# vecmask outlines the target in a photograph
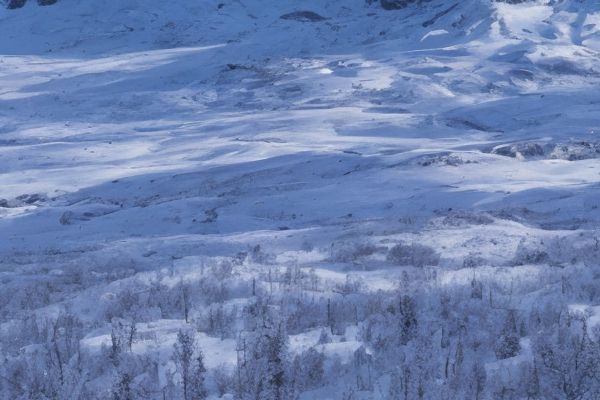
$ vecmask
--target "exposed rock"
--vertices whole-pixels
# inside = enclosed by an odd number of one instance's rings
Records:
[[[446,125],[450,127],[461,129],[469,129],[481,131],[486,132],[496,132],[500,131],[493,128],[474,121],[469,120],[460,118],[451,118],[446,121]]]
[[[444,10],[438,13],[432,18],[428,20],[423,23],[422,24],[423,27],[427,27],[433,25],[437,20],[446,15],[454,9],[459,5],[459,3],[455,3],[455,4]]]
[[[500,2],[510,4],[519,4],[524,3],[532,0],[495,0],[496,2]]]
[[[16,9],[21,8],[26,4],[27,0],[7,0],[6,3],[6,8],[11,9]],[[46,6],[55,4],[59,0],[37,0],[37,4],[41,6]]]
[[[241,64],[232,64],[230,62],[227,66],[229,70],[255,70],[256,68],[252,66],[248,66]]]
[[[548,144],[533,142],[524,142],[508,144],[497,146],[492,149],[491,153],[508,157],[516,158],[522,160],[538,159],[542,158],[551,159],[559,159],[571,161],[600,158],[600,143],[595,143],[583,141],[578,142],[562,143],[548,143]]]
[[[21,8],[25,5],[27,0],[8,0],[6,7],[9,9],[16,9]]]
[[[560,144],[556,145],[550,155],[550,158],[567,160],[572,161],[597,158],[600,158],[600,144],[596,143],[582,142],[574,142],[576,143]]]
[[[509,74],[514,78],[522,80],[534,80],[535,76],[535,75],[532,71],[524,69],[514,69],[509,71]]]
[[[410,4],[418,1],[420,0],[382,0],[380,1],[382,8],[383,8],[387,10],[396,10],[401,9],[406,7]]]
[[[26,194],[20,195],[11,200],[7,199],[0,199],[0,208],[14,208],[23,207],[29,205],[40,203],[48,200],[47,196],[43,194],[34,193],[32,194]]]
[[[17,197],[16,196],[16,200],[28,205],[47,200],[46,196],[41,194],[33,193],[35,194],[24,194]]]
[[[446,226],[453,226],[457,227],[461,226],[482,225],[488,225],[493,223],[495,221],[490,216],[484,213],[473,212],[467,211],[460,211],[452,211],[447,215],[446,215],[442,221],[442,224]]]
[[[205,216],[206,218],[201,222],[204,223],[211,223],[216,221],[218,217],[218,214],[215,207],[211,209],[205,211]]]
[[[281,19],[290,20],[294,20],[302,22],[319,22],[328,19],[314,12],[310,11],[297,11],[289,13],[280,16]]]
[[[528,159],[539,157],[543,157],[545,153],[543,146],[537,143],[533,142],[525,142],[521,143],[517,143],[497,146],[492,149],[492,154],[502,155],[503,156],[515,158],[523,160]]]
[[[465,161],[460,157],[456,155],[450,154],[443,154],[441,155],[429,155],[422,158],[417,161],[417,164],[423,166],[442,165],[453,166],[457,166],[461,165],[465,163],[470,163],[471,161]]]

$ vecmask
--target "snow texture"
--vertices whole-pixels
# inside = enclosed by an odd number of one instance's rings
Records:
[[[235,0],[169,1],[10,0],[0,13],[0,396],[7,399],[459,399],[600,399],[600,3],[596,0],[491,1],[487,0],[341,1]]]

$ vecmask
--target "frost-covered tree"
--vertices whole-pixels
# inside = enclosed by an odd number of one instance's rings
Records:
[[[373,389],[373,371],[372,358],[371,354],[369,354],[364,346],[362,346],[354,352],[353,359],[353,367],[356,374],[356,389],[360,391],[365,391],[363,390],[372,391]]]
[[[484,366],[479,362],[475,362],[472,366],[468,379],[468,384],[467,388],[470,395],[469,397],[475,400],[480,400],[484,398],[487,375]]]
[[[404,295],[400,297],[399,306],[399,327],[400,343],[403,345],[407,344],[417,334],[418,326],[416,308],[413,300],[409,295]]]
[[[194,362],[193,367],[192,378],[190,383],[191,399],[198,400],[204,400],[207,396],[207,391],[205,387],[205,375],[207,371],[204,365],[204,357],[202,351],[198,349]]]
[[[175,343],[172,358],[182,386],[183,400],[200,399],[206,398],[206,391],[204,384],[206,369],[204,366],[203,355],[197,344],[194,332],[187,330],[180,330],[177,335],[177,339]]]
[[[125,373],[120,374],[115,385],[114,385],[112,393],[113,400],[134,400],[134,395],[131,387],[132,383],[132,378],[128,372],[123,372]]]
[[[312,388],[318,387],[322,382],[325,376],[324,364],[325,362],[325,357],[323,353],[311,347],[307,351],[303,352],[295,357],[291,369],[291,378],[293,379],[295,387],[300,391],[306,390]]]
[[[237,392],[238,398],[247,399],[282,400],[290,398],[293,390],[290,371],[290,357],[288,352],[287,335],[284,328],[284,324],[277,318],[273,314],[270,310],[261,308],[265,314],[260,317],[262,324],[258,325],[254,330],[241,335],[238,341]]]
[[[520,336],[518,330],[514,310],[508,310],[500,336],[497,339],[495,345],[495,354],[498,359],[504,359],[516,356],[519,352],[521,348],[519,341]]]
[[[592,339],[588,331],[588,319],[585,315],[566,313],[566,317],[562,318],[559,325],[553,331],[549,330],[541,331],[536,337],[534,345],[534,351],[539,371],[539,375],[542,397],[553,398],[557,396],[569,400],[583,400],[600,398],[600,356],[598,343]]]

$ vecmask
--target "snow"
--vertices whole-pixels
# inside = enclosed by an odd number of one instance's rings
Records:
[[[131,348],[134,353],[141,354],[159,349],[166,349],[163,360],[168,361],[170,354],[170,350],[175,342],[178,331],[187,327],[185,321],[179,320],[158,320],[151,323],[140,323],[136,325],[138,338]],[[206,366],[209,368],[214,368],[226,365],[230,367],[234,366],[236,361],[235,342],[230,339],[222,340],[202,334],[198,334],[196,338],[199,346],[205,353],[211,355],[206,360]],[[95,335],[89,335],[81,341],[82,346],[93,351],[98,351],[104,346],[109,348],[111,343],[110,333]]]
[[[320,22],[303,22],[278,18],[299,8],[295,2],[250,0],[193,2],[60,0],[55,6],[39,7],[31,2],[17,11],[0,10],[0,272],[7,285],[19,285],[20,275],[60,277],[80,265],[101,275],[113,270],[132,270],[139,282],[149,282],[162,273],[161,283],[173,288],[182,280],[199,281],[207,267],[260,245],[276,265],[313,269],[330,290],[352,278],[367,292],[394,291],[403,272],[414,267],[391,265],[385,252],[398,242],[428,245],[442,256],[433,287],[468,286],[476,274],[504,286],[515,280],[535,287],[547,265],[512,265],[521,239],[596,235],[600,226],[600,153],[583,159],[557,159],[550,154],[511,157],[492,151],[500,145],[535,142],[551,147],[582,142],[600,145],[600,9],[594,0],[513,4],[465,0],[446,13],[449,1],[433,0],[422,8],[389,12],[361,2],[303,1],[301,7],[328,18]],[[143,338],[134,345],[135,354],[162,350],[166,361],[183,320],[161,319],[137,324]],[[314,346],[329,357],[339,356],[345,364],[362,344],[356,332],[348,331],[344,340],[317,346],[320,328],[289,336],[290,347],[295,354]],[[135,280],[123,277],[121,282],[103,282],[59,300],[93,320],[118,286]],[[209,369],[236,363],[235,341],[197,333]],[[334,245],[371,243],[378,249],[369,254],[336,259]],[[108,324],[82,338],[82,346],[95,351],[111,343]],[[232,268],[239,279],[265,274],[267,264],[249,262]],[[525,339],[518,359],[485,364],[490,373],[530,358],[529,342]],[[478,266],[465,265],[465,259],[474,254],[481,259]],[[510,305],[526,310],[532,300],[525,298]],[[593,304],[590,324],[599,322],[598,305]]]

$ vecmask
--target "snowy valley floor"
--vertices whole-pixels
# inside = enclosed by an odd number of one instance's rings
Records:
[[[30,2],[22,9],[0,11],[0,396],[9,399],[195,399],[199,398],[284,399],[599,399],[600,392],[600,7],[595,0],[535,1],[515,5],[478,0],[417,2],[399,10],[384,10],[378,2],[346,1],[292,1],[106,2],[60,0],[46,8]],[[201,349],[206,373],[197,368],[196,358]],[[185,352],[194,359],[185,370]]]

